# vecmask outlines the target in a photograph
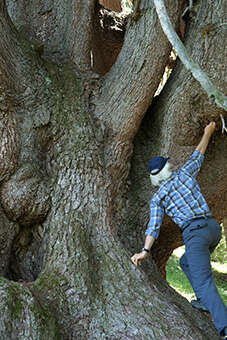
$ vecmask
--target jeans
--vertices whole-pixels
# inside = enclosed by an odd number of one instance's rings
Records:
[[[201,300],[202,304],[207,308],[211,314],[215,325],[220,334],[226,326],[227,328],[227,309],[216,288],[211,268],[210,259],[210,255],[218,244],[221,238],[221,228],[215,219],[211,218],[198,219],[200,220],[191,221],[187,228],[182,232],[183,242],[185,245],[185,253],[180,259],[180,265],[192,286],[197,298]]]

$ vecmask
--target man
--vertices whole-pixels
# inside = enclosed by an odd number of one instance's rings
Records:
[[[215,129],[215,123],[213,121],[205,127],[203,136],[199,144],[187,162],[178,170],[174,172],[171,171],[171,165],[168,161],[169,158],[155,157],[149,162],[150,175],[152,184],[160,187],[152,199],[150,205],[150,221],[147,229],[144,247],[141,252],[132,256],[131,260],[136,266],[147,257],[154,241],[158,238],[164,212],[172,218],[175,223],[179,226],[182,232],[183,242],[185,245],[185,254],[181,257],[180,262],[181,267],[189,280],[195,292],[197,298],[194,302],[193,306],[199,309],[207,310],[211,313],[215,326],[221,335],[227,336],[227,309],[218,292],[215,285],[211,269],[210,260],[210,253],[215,249],[221,238],[221,227],[212,216],[209,208],[201,192],[198,184],[196,178],[200,169],[210,138]]]

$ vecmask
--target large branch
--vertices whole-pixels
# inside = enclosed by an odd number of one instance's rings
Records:
[[[15,36],[16,32],[14,31],[13,27],[10,22],[7,11],[6,7],[5,0],[0,1],[0,33],[1,31],[0,40],[0,67],[1,81],[1,85],[5,84],[6,86],[5,82],[9,83],[8,82],[12,79],[13,79],[13,75],[15,75],[16,63],[15,59],[15,55],[13,52],[15,45],[16,41]]]
[[[93,22],[92,23],[92,18],[94,14],[94,8],[95,0],[89,1],[85,0],[75,1],[75,7],[74,11],[75,15],[74,23],[75,32],[73,52],[73,58],[74,62],[81,71],[91,71],[91,50],[92,30],[93,30],[92,26]]]
[[[16,169],[18,161],[19,148],[19,135],[16,129],[16,120],[13,111],[13,106],[14,102],[12,98],[15,90],[19,88],[21,83],[20,81],[18,62],[15,51],[17,51],[17,41],[16,37],[17,33],[11,23],[7,13],[5,1],[1,1],[0,4],[0,78],[0,182],[8,179]]]
[[[194,77],[201,85],[206,92],[212,103],[214,102],[220,107],[227,111],[227,96],[218,91],[206,72],[202,71],[198,63],[195,62],[188,53],[186,49],[174,30],[166,9],[163,0],[154,0],[154,2],[156,9],[162,28],[182,62],[185,66],[191,72]]]
[[[1,92],[4,93],[4,91],[8,92],[8,90],[12,93],[21,92],[25,85],[30,77],[30,73],[29,62],[31,61],[28,55],[25,51],[26,50],[25,43],[21,41],[18,32],[14,26],[8,14],[6,6],[5,0],[2,0],[0,8],[0,67],[1,83]]]
[[[120,135],[120,140],[129,140],[134,136],[147,109],[163,75],[165,66],[167,62],[171,47],[168,41],[162,31],[161,27],[158,23],[154,7],[143,8],[145,2],[141,2],[142,12],[142,16],[137,20],[132,18],[125,38],[125,42],[116,62],[113,66],[111,70],[106,76],[100,92],[94,100],[96,107],[96,115],[106,123],[116,134]],[[177,23],[181,10],[179,1],[171,1],[169,4],[169,10],[173,18],[173,21]]]
[[[92,29],[92,20],[94,13],[94,8],[95,0],[83,0],[79,1],[71,0],[51,0],[41,1],[31,0],[28,2],[16,2],[8,4],[8,10],[14,24],[18,30],[26,39],[42,41],[44,49],[44,56],[57,62],[64,60],[73,59],[78,68],[84,71],[90,70],[91,66],[91,42],[93,30]]]

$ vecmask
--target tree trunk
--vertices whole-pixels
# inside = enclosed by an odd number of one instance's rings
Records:
[[[0,4],[0,71],[2,76],[1,93],[6,109],[1,108],[3,126],[2,130],[4,156],[1,176],[1,245],[5,250],[1,263],[0,292],[0,336],[1,340],[18,339],[122,339],[218,339],[217,333],[207,317],[194,310],[187,301],[172,290],[161,276],[155,262],[164,271],[166,259],[181,241],[171,222],[167,220],[168,243],[164,231],[154,250],[152,259],[136,269],[129,259],[133,251],[141,247],[143,234],[149,215],[147,204],[151,195],[145,170],[147,160],[154,151],[172,152],[174,138],[173,133],[179,119],[171,116],[173,120],[167,129],[170,133],[168,143],[162,149],[163,135],[166,130],[168,116],[165,112],[167,106],[179,105],[178,100],[174,101],[167,86],[167,102],[163,101],[164,92],[157,100],[156,115],[147,114],[142,124],[142,120],[161,79],[171,48],[162,31],[152,4],[144,10],[139,20],[129,21],[122,49],[111,69],[111,62],[103,69],[110,71],[103,77],[96,74],[89,57],[96,40],[93,33],[95,1],[46,1],[16,2],[8,0],[8,9],[17,31],[8,16],[4,0]],[[168,1],[168,11],[177,28],[182,9],[182,2]],[[175,99],[183,72],[181,67],[177,65],[172,95]],[[224,6],[221,0],[216,8],[202,1],[198,6],[205,14]],[[187,146],[187,134],[185,139],[179,134],[183,151],[193,149]],[[86,21],[86,28],[80,37],[79,31]],[[181,114],[188,120],[189,110]],[[176,157],[176,165],[183,160]],[[191,100],[185,95],[184,100]],[[214,157],[212,153],[210,163]]]

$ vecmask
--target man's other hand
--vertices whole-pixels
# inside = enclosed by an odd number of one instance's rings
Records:
[[[210,135],[211,136],[215,130],[216,125],[215,122],[211,122],[205,127],[204,132]]]
[[[147,258],[148,254],[147,252],[143,251],[142,252],[135,254],[131,257],[132,262],[137,266],[139,264],[145,259]]]

